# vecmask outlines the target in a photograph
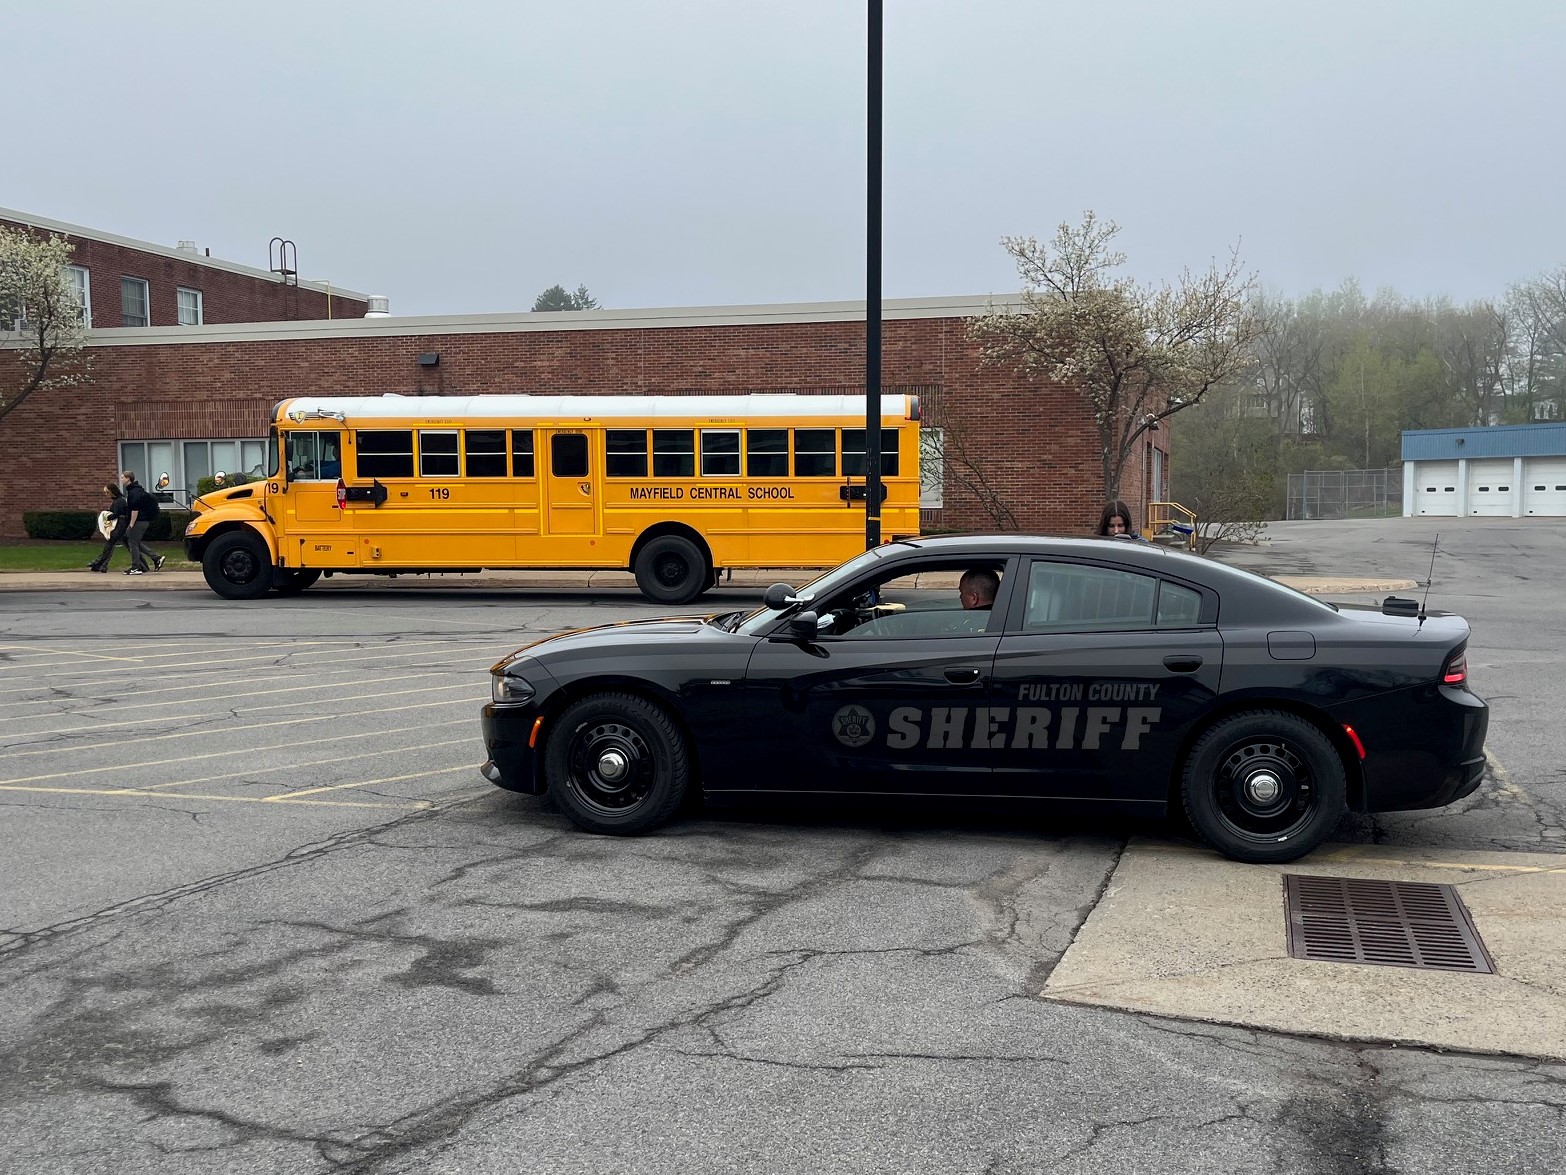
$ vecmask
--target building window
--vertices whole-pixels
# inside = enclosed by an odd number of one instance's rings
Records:
[[[123,441],[119,443],[121,471],[135,471],[143,485],[150,491],[166,491],[170,496],[166,500],[184,508],[196,496],[200,479],[222,472],[229,480],[240,474],[251,481],[268,475],[268,441],[262,438],[173,441]]]
[[[79,321],[84,328],[91,328],[91,311],[89,273],[87,269],[79,266],[64,266],[65,277],[75,294],[79,309]]]
[[[204,321],[202,291],[181,287],[177,289],[178,313],[178,324],[184,326],[202,325]]]
[[[146,280],[130,277],[122,277],[121,282],[122,306],[122,327],[145,327],[150,325],[149,308],[149,289]]]

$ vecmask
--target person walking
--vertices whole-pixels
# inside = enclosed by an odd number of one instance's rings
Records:
[[[129,506],[118,485],[107,483],[102,487],[104,494],[110,499],[107,512],[113,522],[101,553],[88,567],[92,572],[107,573],[116,545],[126,541],[129,517]]]
[[[122,473],[125,497],[129,508],[127,540],[133,562],[132,567],[127,570],[126,575],[144,574],[150,567],[154,570],[161,569],[165,561],[163,557],[153,552],[143,544],[143,538],[160,511],[157,500],[140,485],[133,470]]]
[[[1135,528],[1130,509],[1123,501],[1116,500],[1107,504],[1102,513],[1095,533],[1100,536],[1145,541]]]

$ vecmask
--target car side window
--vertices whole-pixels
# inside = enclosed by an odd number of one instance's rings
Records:
[[[825,602],[819,610],[823,635],[854,639],[921,637],[973,634],[987,630],[992,612],[986,608],[965,608],[958,587],[963,568],[943,567],[914,571],[880,583],[868,589],[862,586]]]
[[[1022,627],[1028,631],[1092,631],[1152,628],[1159,581],[1151,576],[1096,566],[1038,561],[1031,566]]]
[[[1194,627],[1200,622],[1202,596],[1195,590],[1165,581],[1160,583],[1157,608],[1157,622],[1160,627]]]

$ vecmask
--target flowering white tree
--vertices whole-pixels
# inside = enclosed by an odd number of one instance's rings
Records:
[[[1116,273],[1127,258],[1110,247],[1119,226],[1088,211],[1079,227],[1062,223],[1048,246],[1030,238],[1007,237],[1001,242],[1014,259],[1024,286],[1020,309],[992,310],[972,324],[986,363],[1011,366],[1028,379],[1072,386],[1087,400],[1100,439],[1104,498],[1119,498],[1122,473],[1141,435],[1171,415],[1200,401],[1211,388],[1243,371],[1250,361],[1249,348],[1262,329],[1248,306],[1254,281],[1242,272],[1235,254],[1221,270],[1215,263],[1203,274],[1185,270],[1175,285],[1145,286]]]
[[[74,286],[66,272],[73,248],[61,237],[39,237],[23,230],[0,226],[0,421],[34,393],[76,385],[86,378],[82,308]]]

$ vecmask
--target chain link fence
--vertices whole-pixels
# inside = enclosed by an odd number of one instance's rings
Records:
[[[1333,471],[1310,471],[1288,475],[1286,519],[1336,519],[1397,516],[1402,514],[1403,473],[1401,467],[1363,470]]]

